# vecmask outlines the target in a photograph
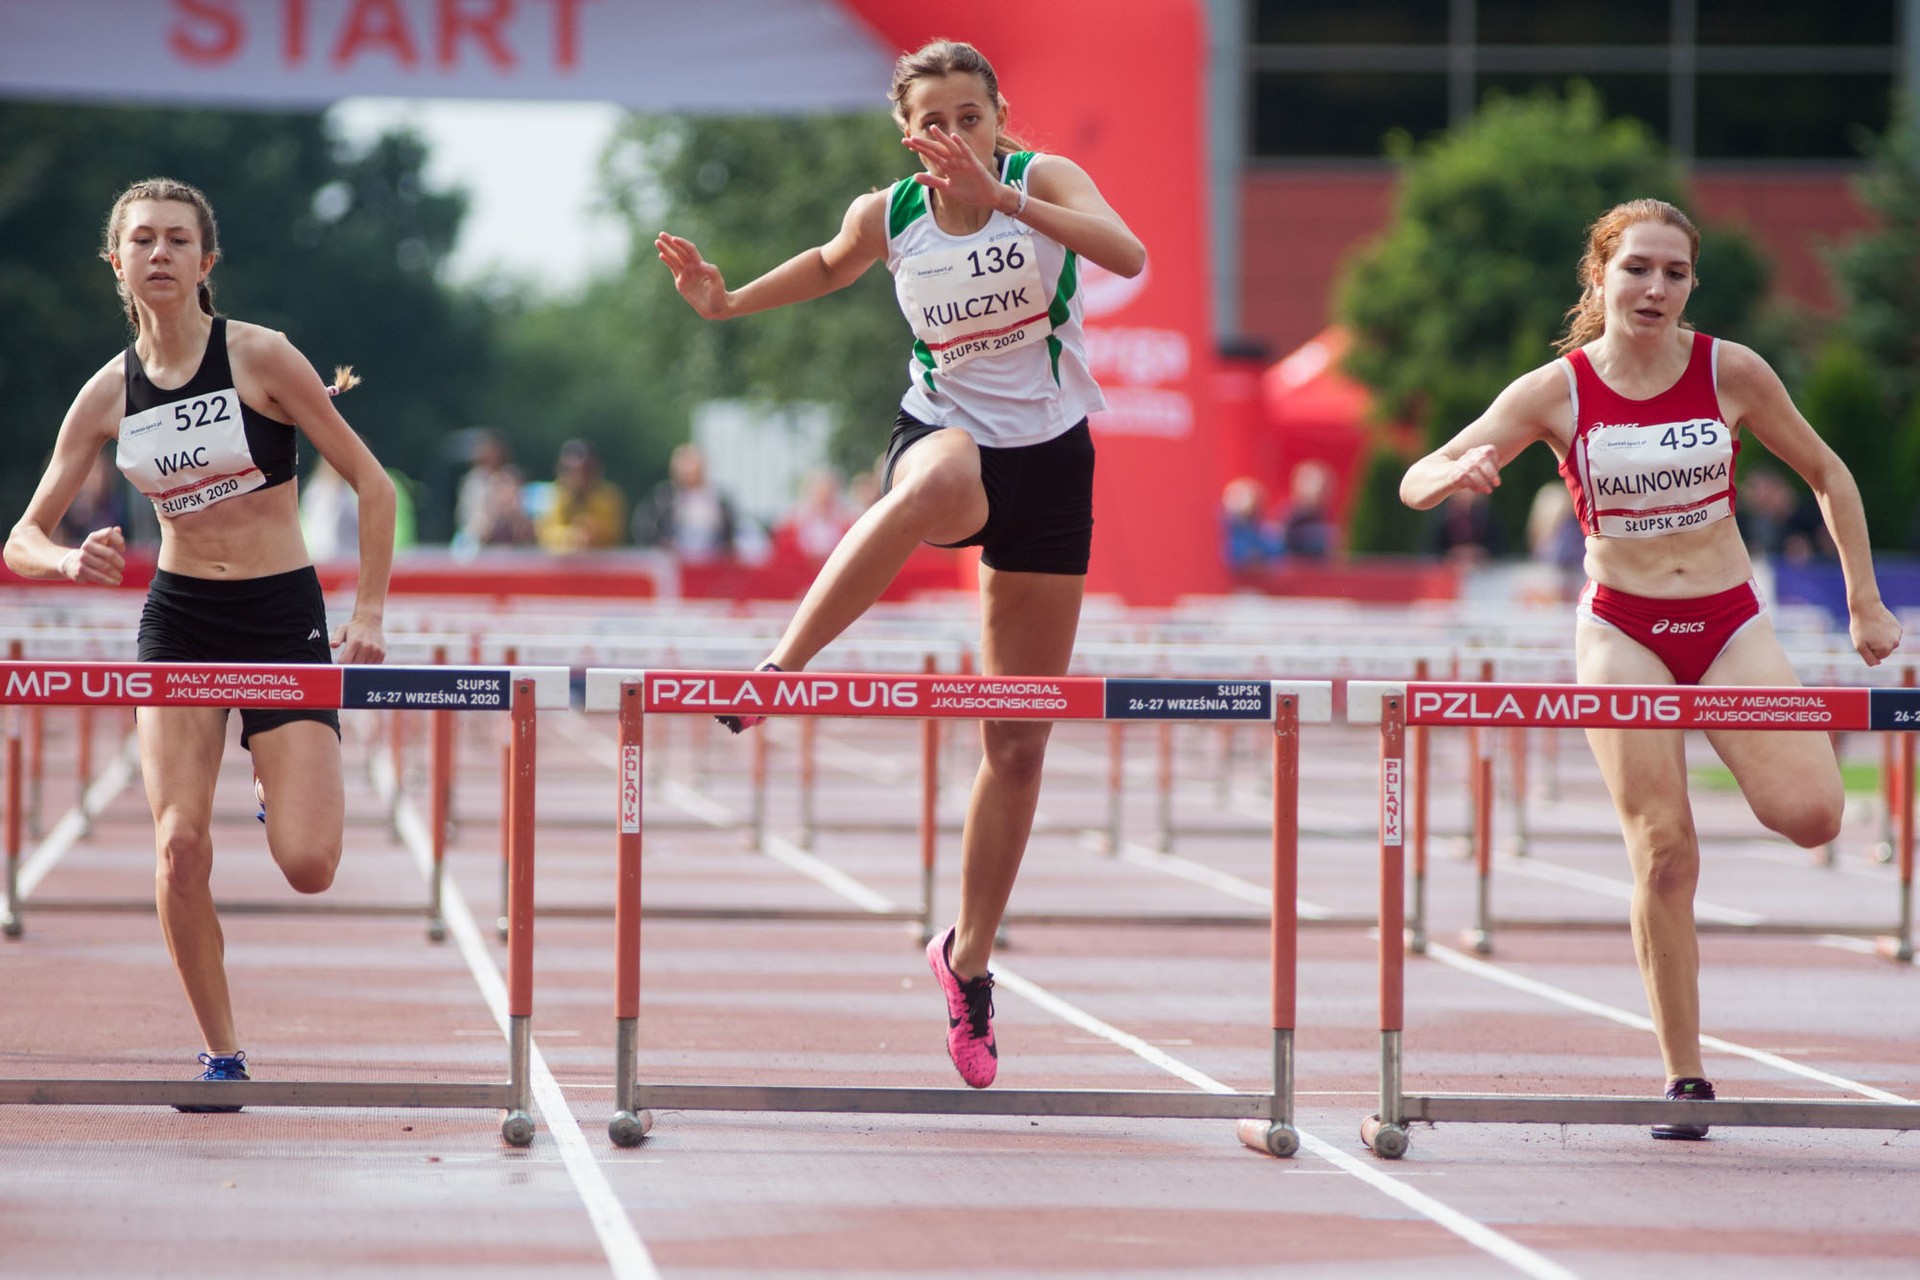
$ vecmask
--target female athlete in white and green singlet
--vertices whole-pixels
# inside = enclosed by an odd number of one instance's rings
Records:
[[[853,525],[824,566],[764,667],[800,670],[877,600],[918,545],[981,546],[982,670],[996,676],[1058,676],[1068,669],[1080,611],[1091,538],[1093,451],[1086,415],[1105,406],[1085,360],[1077,284],[1080,258],[1127,278],[1144,270],[1146,251],[1082,168],[1063,156],[1025,151],[1006,133],[1008,109],[990,63],[969,44],[935,41],[897,61],[890,95],[904,139],[925,170],[853,201],[836,236],[736,290],[686,239],[662,232],[655,245],[682,295],[706,319],[732,318],[811,299],[849,285],[874,263],[885,262],[913,336],[908,383],[887,453],[885,495]],[[984,754],[963,829],[962,894],[957,923],[929,945],[929,963],[948,998],[950,1054],[967,1083],[984,1088],[996,1075],[988,959],[1032,827],[1050,723],[992,720],[982,725]],[[733,717],[735,731],[758,721]]]

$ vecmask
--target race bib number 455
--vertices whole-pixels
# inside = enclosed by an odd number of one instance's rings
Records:
[[[980,356],[1012,350],[1044,339],[1052,329],[1031,236],[1017,233],[982,245],[957,247],[918,254],[904,260],[897,270],[897,290],[911,327],[933,356],[935,370],[942,373]]]

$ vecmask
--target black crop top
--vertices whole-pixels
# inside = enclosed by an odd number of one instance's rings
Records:
[[[288,482],[295,477],[298,459],[296,429],[243,405],[234,385],[226,341],[226,318],[215,316],[202,362],[188,383],[176,389],[159,389],[149,379],[131,342],[125,352],[125,408],[119,430],[116,464],[168,519],[200,510],[232,496]]]

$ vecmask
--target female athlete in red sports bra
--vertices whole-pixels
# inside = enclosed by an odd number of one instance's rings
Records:
[[[1742,429],[1753,434],[1812,487],[1838,551],[1847,589],[1851,642],[1869,666],[1897,648],[1902,631],[1877,590],[1859,493],[1847,467],[1808,424],[1769,365],[1748,347],[1703,336],[1681,322],[1698,266],[1699,234],[1683,212],[1664,201],[1636,200],[1611,209],[1592,225],[1579,271],[1583,291],[1557,359],[1514,380],[1478,420],[1408,470],[1399,491],[1409,507],[1430,508],[1458,489],[1490,493],[1504,465],[1537,440],[1554,449],[1587,539],[1587,576],[1576,623],[1576,667],[1581,683],[1787,686],[1798,682],[1753,586],[1749,555],[1733,520],[1733,469]],[[1698,950],[1692,909],[1700,856],[1688,797],[1681,731],[1588,730],[1588,738],[1613,797],[1636,880],[1630,918],[1635,946],[1673,1098],[1712,1098],[1699,1047]],[[1707,736],[1763,824],[1806,848],[1821,845],[1839,833],[1844,799],[1832,741],[1823,732],[1709,731]],[[1655,1125],[1656,1138],[1702,1138],[1705,1125]]]

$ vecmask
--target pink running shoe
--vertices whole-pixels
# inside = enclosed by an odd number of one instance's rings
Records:
[[[768,717],[764,715],[753,715],[720,715],[715,717],[717,722],[728,729],[730,733],[737,735],[749,729],[764,723]],[[770,662],[764,662],[755,668],[756,672],[777,672],[782,669]]]
[[[993,978],[990,973],[971,979],[962,979],[952,969],[950,959],[954,928],[950,928],[930,941],[926,952],[929,965],[945,996],[949,1020],[948,1045],[950,1056],[963,1080],[971,1087],[984,1088],[992,1083],[997,1073],[997,1050],[991,1023]]]

